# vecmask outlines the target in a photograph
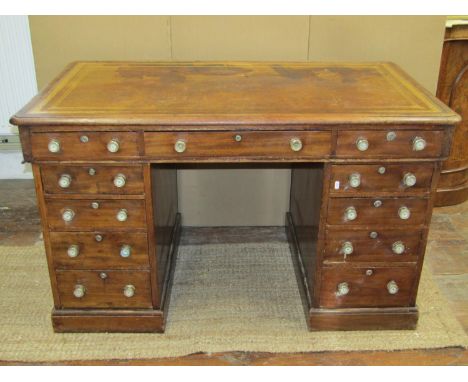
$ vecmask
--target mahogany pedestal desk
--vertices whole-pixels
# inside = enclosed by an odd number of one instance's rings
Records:
[[[442,160],[448,155],[453,127],[460,121],[459,116],[431,95],[393,63],[208,63],[76,62],[67,67],[63,73],[11,119],[19,128],[25,161],[32,162],[54,302],[52,321],[56,332],[164,332],[181,222],[177,201],[177,167],[185,163],[235,164],[242,166],[259,162],[273,166],[287,163],[291,168],[290,207],[285,219],[310,330],[409,329],[416,327],[418,316],[416,299],[436,186]]]

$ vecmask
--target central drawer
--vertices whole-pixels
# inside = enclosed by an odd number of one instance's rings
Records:
[[[57,282],[61,305],[64,308],[152,308],[151,293],[150,275],[148,271],[118,271],[97,270],[93,271],[56,271]]]
[[[109,229],[146,229],[146,224],[145,205],[143,200],[101,200],[51,199],[46,199],[46,209],[48,225],[52,230],[63,231],[75,230],[86,231],[101,231]]]
[[[314,158],[318,159],[329,158],[331,150],[331,132],[327,131],[246,131],[232,132],[144,132],[145,155],[157,158],[202,158],[233,157],[240,158],[289,159]]]

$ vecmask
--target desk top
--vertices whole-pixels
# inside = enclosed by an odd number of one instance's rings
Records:
[[[326,124],[367,124],[371,123],[420,124],[452,124],[459,121],[459,116],[424,89],[393,63],[308,63],[196,62],[192,63],[150,62],[77,62],[69,65],[64,72],[10,120],[13,124],[25,126],[42,125],[223,125]]]

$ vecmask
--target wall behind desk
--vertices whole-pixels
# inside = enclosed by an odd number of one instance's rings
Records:
[[[431,91],[435,92],[444,33],[445,17],[369,16],[174,16],[31,16],[30,22],[38,85],[41,89],[60,72],[69,62],[77,60],[220,60],[348,61],[394,61]],[[288,210],[290,171],[286,169],[243,169],[224,171],[209,169],[179,171],[179,203],[184,225],[203,226],[244,225],[284,225],[284,213]]]

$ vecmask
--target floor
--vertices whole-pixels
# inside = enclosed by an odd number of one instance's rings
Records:
[[[426,260],[439,287],[447,299],[456,317],[468,334],[468,201],[461,205],[449,207],[438,208],[434,210],[428,243]],[[217,354],[198,354],[172,359],[136,361],[115,360],[107,363],[118,364],[226,364],[238,365],[243,364],[270,364],[324,365],[353,364],[391,365],[398,364],[468,364],[468,352],[461,349],[440,349],[436,350],[388,352],[352,352],[285,354],[241,353],[237,352]],[[31,245],[41,239],[40,222],[37,210],[34,186],[32,180],[0,180],[0,245]],[[100,361],[92,364],[101,364]]]

